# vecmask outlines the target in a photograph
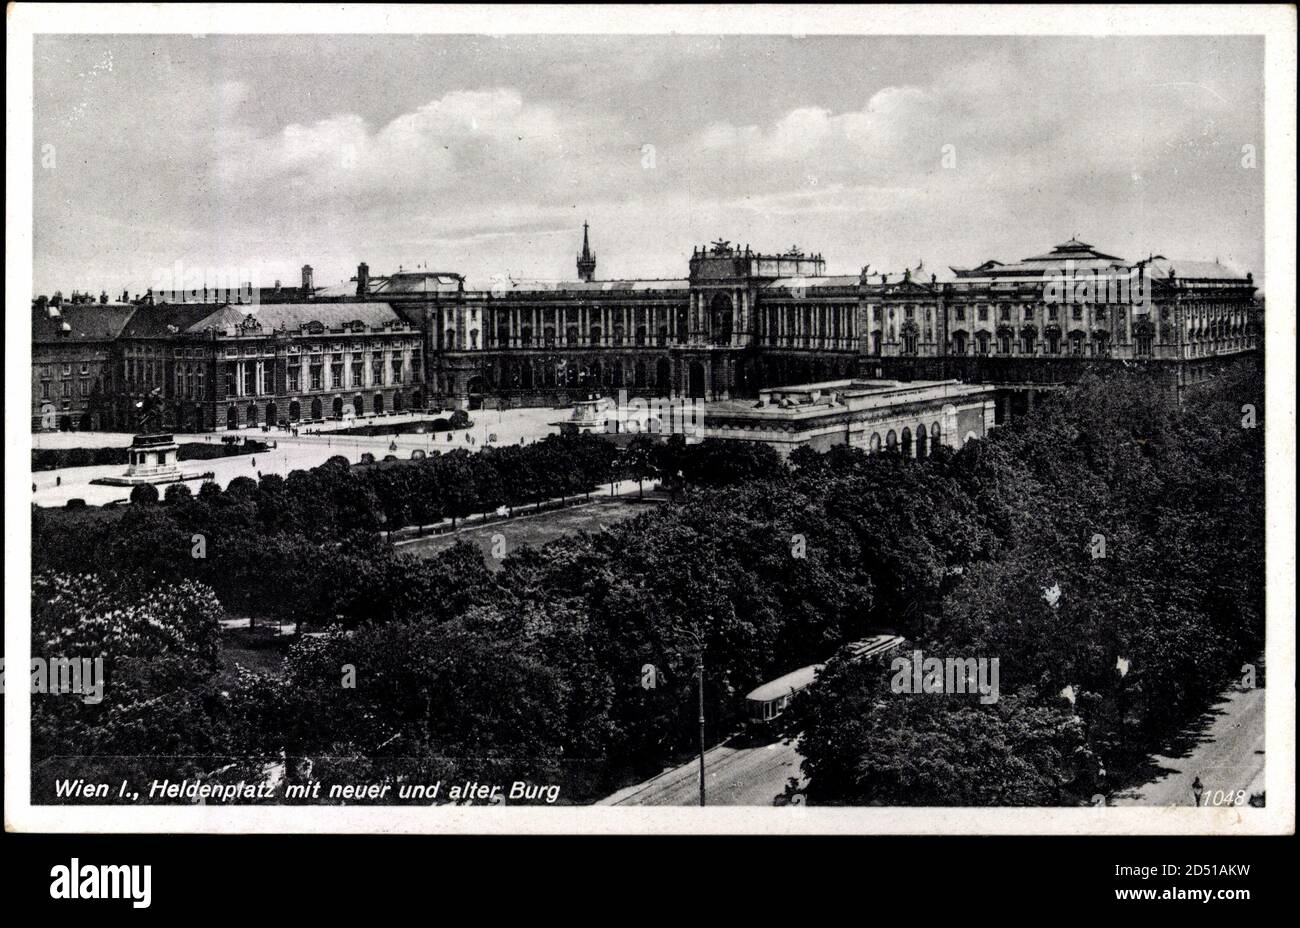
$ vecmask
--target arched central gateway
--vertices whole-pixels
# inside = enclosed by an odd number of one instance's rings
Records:
[[[698,361],[692,361],[689,366],[689,394],[691,398],[697,398],[701,399],[705,398],[705,372],[704,365]]]

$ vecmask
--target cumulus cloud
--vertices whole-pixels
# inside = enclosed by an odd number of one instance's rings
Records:
[[[515,88],[451,92],[376,128],[359,114],[343,113],[308,124],[292,123],[275,135],[264,136],[240,126],[223,133],[214,169],[216,179],[225,186],[284,187],[303,197],[335,200],[358,196],[373,196],[386,203],[416,196],[431,195],[447,189],[508,183],[541,165],[555,165],[564,159],[566,131],[559,118],[548,106],[526,102]]]
[[[820,164],[833,164],[860,157],[897,155],[900,147],[913,144],[920,133],[933,128],[934,99],[920,88],[891,86],[876,92],[861,110],[836,114],[822,107],[804,106],[789,111],[767,127],[752,125],[738,127],[727,124],[715,124],[701,133],[697,144],[701,151],[721,151],[737,153],[748,162],[760,164],[814,159]]]

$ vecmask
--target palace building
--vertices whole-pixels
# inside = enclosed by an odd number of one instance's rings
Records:
[[[312,268],[304,265],[301,287],[250,289],[249,300],[207,302],[203,287],[162,303],[151,293],[140,304],[34,306],[33,428],[130,428],[132,412],[145,397],[161,398],[165,429],[188,431],[269,425],[413,410],[552,405],[625,390],[635,395],[701,398],[716,402],[756,398],[770,388],[828,382],[874,380],[976,383],[997,388],[999,422],[1039,391],[1075,381],[1088,370],[1120,363],[1146,365],[1178,391],[1211,375],[1218,364],[1262,348],[1262,306],[1251,274],[1237,274],[1216,262],[1175,261],[1156,255],[1130,262],[1073,239],[1022,261],[926,273],[923,265],[897,273],[827,274],[824,258],[797,248],[766,254],[721,239],[693,250],[684,278],[602,280],[585,222],[573,280],[561,282],[500,279],[473,287],[459,273],[422,268],[372,276],[366,263],[343,285],[315,287]],[[74,324],[54,314],[76,310]]]

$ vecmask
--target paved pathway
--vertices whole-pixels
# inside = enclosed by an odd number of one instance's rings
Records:
[[[797,742],[792,739],[751,747],[734,747],[724,742],[705,753],[705,789],[707,805],[751,806],[773,806],[782,797],[789,777],[797,777],[803,786]],[[642,783],[628,787],[597,803],[601,805],[654,805],[689,806],[699,804],[699,757],[690,762],[668,770]]]
[[[1249,689],[1234,685],[1212,709],[1213,719],[1189,752],[1181,756],[1156,755],[1151,759],[1161,772],[1148,783],[1122,791],[1111,801],[1114,806],[1145,806],[1190,805],[1194,804],[1193,781],[1199,777],[1203,788],[1202,801],[1226,805],[1246,805],[1252,792],[1264,792],[1264,715],[1265,691],[1262,687]]]

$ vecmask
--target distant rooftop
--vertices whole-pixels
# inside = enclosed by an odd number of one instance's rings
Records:
[[[213,329],[226,332],[238,329],[251,319],[264,331],[281,330],[295,331],[316,321],[326,330],[338,329],[345,325],[358,323],[368,329],[379,329],[391,324],[403,324],[402,320],[387,302],[367,301],[363,302],[312,302],[277,304],[227,305],[196,322],[186,331],[200,333]]]
[[[75,303],[66,303],[57,307],[40,307],[32,305],[32,341],[53,341],[57,339],[110,339],[118,337],[137,307],[128,303]]]

